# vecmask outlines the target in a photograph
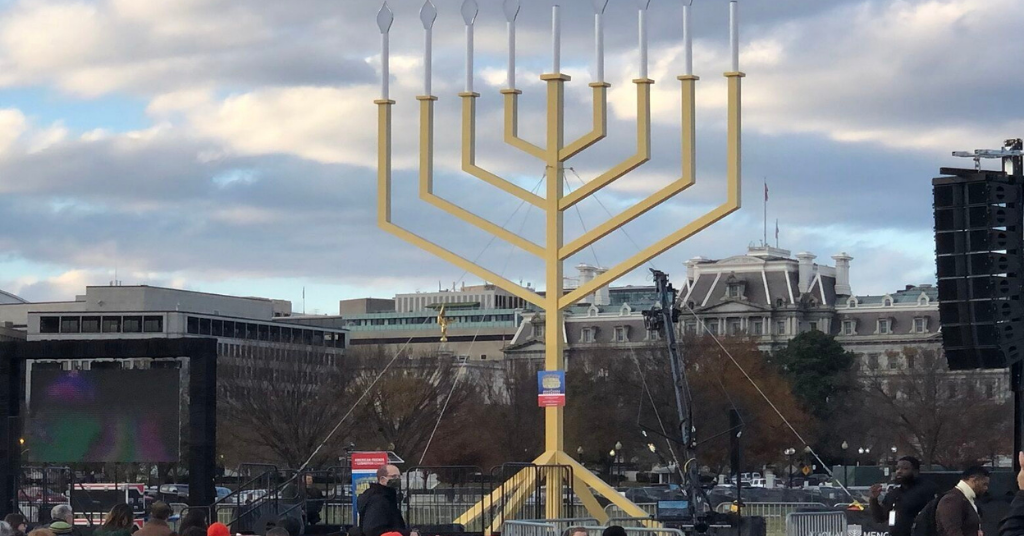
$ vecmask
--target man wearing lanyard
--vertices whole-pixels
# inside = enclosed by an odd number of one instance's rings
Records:
[[[880,500],[883,484],[874,484],[870,490],[869,510],[876,523],[888,523],[890,536],[911,536],[914,521],[917,516],[936,495],[935,486],[920,479],[920,463],[915,457],[905,456],[898,460],[894,476],[895,488],[886,493],[884,499]]]

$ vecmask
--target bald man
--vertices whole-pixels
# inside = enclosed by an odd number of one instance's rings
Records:
[[[377,482],[371,484],[358,498],[359,527],[364,536],[380,536],[387,532],[399,531],[405,534],[406,524],[400,510],[398,494],[401,486],[401,473],[395,465],[382,465],[376,472]]]

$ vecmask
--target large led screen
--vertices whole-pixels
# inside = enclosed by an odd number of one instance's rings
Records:
[[[32,370],[30,381],[29,417],[26,423],[25,457],[34,462],[173,462],[179,459],[179,371],[173,369],[126,370],[102,369],[84,371]]]

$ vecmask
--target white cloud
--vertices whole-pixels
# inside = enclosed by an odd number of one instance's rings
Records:
[[[0,154],[5,152],[20,138],[27,128],[27,122],[25,116],[20,110],[12,109],[0,109]]]

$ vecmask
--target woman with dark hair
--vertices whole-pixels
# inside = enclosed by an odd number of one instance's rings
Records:
[[[12,513],[7,515],[4,519],[12,528],[16,536],[24,536],[27,531],[27,520],[24,515],[17,513]]]
[[[103,524],[94,531],[94,536],[131,536],[134,523],[134,516],[131,508],[126,503],[121,503],[116,505],[109,511],[104,520]]]
[[[189,528],[195,527],[201,530],[205,536],[208,527],[206,511],[201,509],[189,509],[184,514],[178,526],[177,534],[184,535]]]

